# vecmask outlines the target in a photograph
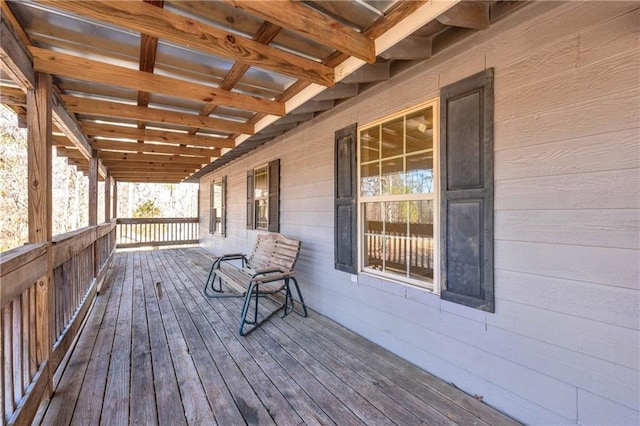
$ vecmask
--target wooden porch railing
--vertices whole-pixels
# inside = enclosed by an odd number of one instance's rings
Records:
[[[197,217],[195,218],[117,218],[117,236],[116,238],[117,248],[133,248],[149,246],[184,245],[194,244],[198,244],[199,232],[199,221]]]
[[[52,243],[29,244],[0,254],[0,364],[2,368],[0,375],[0,410],[3,425],[30,424],[42,400],[49,396],[46,390],[51,389],[53,373],[58,367],[78,333],[85,316],[105,275],[115,249],[115,221],[101,225],[89,227],[54,237]],[[51,280],[48,286],[46,281],[49,265],[49,255],[51,259]]]
[[[425,276],[433,273],[434,250],[433,226],[425,224],[411,224],[408,232],[406,224],[384,224],[384,233],[382,222],[369,221],[365,241],[366,258],[367,266],[376,269],[382,269],[384,264],[385,269],[414,273],[418,276]]]

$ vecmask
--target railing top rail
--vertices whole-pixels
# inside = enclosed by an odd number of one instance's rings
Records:
[[[200,219],[197,217],[193,217],[191,218],[118,218],[117,221],[118,224],[153,224],[160,223],[158,224],[179,223],[197,223]]]
[[[43,255],[46,253],[46,243],[35,243],[31,244],[26,244],[22,246],[0,253],[0,276],[5,275],[15,270],[28,263],[34,259]]]

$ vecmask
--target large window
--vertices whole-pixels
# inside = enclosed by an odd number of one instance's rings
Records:
[[[437,100],[375,123],[359,128],[359,187],[358,191],[361,265],[363,271],[422,286],[433,288],[436,259],[434,227],[437,219],[436,199],[437,177],[435,160],[437,145]]]
[[[279,160],[273,160],[267,164],[248,171],[247,174],[247,229],[253,229],[264,230],[271,232],[279,232],[279,182],[280,164]]]
[[[261,230],[267,230],[268,226],[268,218],[269,188],[268,182],[269,178],[268,167],[269,166],[265,165],[254,170],[254,212],[255,216],[254,218],[255,228]]]

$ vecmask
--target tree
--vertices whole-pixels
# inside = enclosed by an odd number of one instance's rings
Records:
[[[161,209],[157,206],[153,200],[148,199],[140,204],[136,207],[133,213],[134,218],[148,218],[157,217],[161,215]]]

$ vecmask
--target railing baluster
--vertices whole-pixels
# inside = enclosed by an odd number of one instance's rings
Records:
[[[12,302],[13,306],[12,308],[13,316],[12,320],[13,332],[13,365],[12,369],[13,373],[14,393],[14,400],[17,405],[24,392],[24,387],[22,381],[21,366],[22,362],[21,343],[22,338],[21,321],[21,312],[20,297],[16,297]]]
[[[7,412],[5,408],[5,396],[7,393],[7,389],[5,386],[5,356],[4,351],[5,342],[4,319],[4,309],[0,309],[0,368],[2,368],[2,371],[0,371],[0,416],[2,416],[2,424],[6,424],[6,418],[8,417]]]
[[[14,400],[13,361],[13,353],[12,349],[14,334],[13,336],[12,315],[12,303],[8,303],[3,310],[4,339],[5,343],[4,348],[4,363],[3,367],[5,382],[4,400],[5,402],[5,417],[8,417],[14,410],[15,405]]]
[[[22,364],[21,366],[22,374],[23,392],[31,381],[29,359],[30,336],[29,333],[29,294],[26,290],[20,297],[21,309],[21,318],[22,322],[21,326],[22,342]]]
[[[30,303],[29,316],[29,328],[30,340],[29,349],[30,371],[30,377],[32,377],[36,372],[38,368],[38,364],[36,356],[37,339],[36,326],[36,289],[32,286],[28,291]]]

